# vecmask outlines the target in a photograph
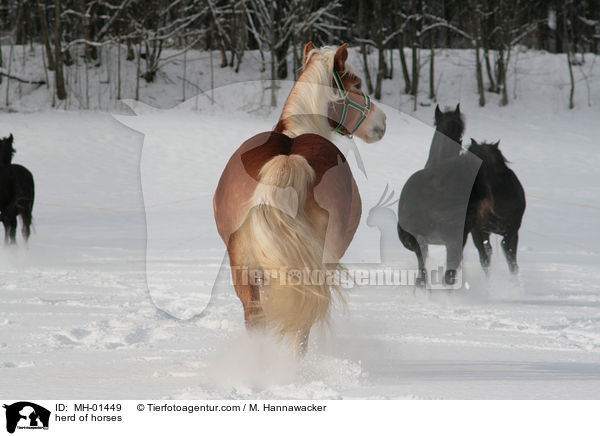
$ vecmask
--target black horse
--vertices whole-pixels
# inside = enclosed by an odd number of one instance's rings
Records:
[[[515,173],[506,164],[506,160],[499,148],[499,142],[493,143],[478,143],[472,138],[469,151],[481,159],[482,164],[480,172],[481,178],[477,183],[483,183],[489,187],[490,198],[478,214],[475,224],[471,231],[473,241],[479,253],[481,266],[487,274],[489,269],[492,250],[489,240],[490,232],[503,236],[502,247],[511,273],[518,273],[517,255],[518,235],[526,205],[525,192]]]
[[[5,231],[5,243],[16,243],[17,216],[20,216],[22,221],[22,235],[26,241],[30,238],[31,231],[32,215],[35,193],[34,179],[30,171],[18,164],[12,164],[12,159],[15,152],[13,145],[14,139],[12,134],[9,136],[0,140],[0,218],[3,223]]]
[[[479,213],[489,196],[489,188],[485,183],[485,179],[479,170],[482,161],[471,153],[460,154],[464,123],[458,104],[455,110],[443,112],[437,106],[435,113],[436,131],[433,138],[427,163],[424,169],[417,172],[410,177],[404,186],[400,197],[398,211],[398,231],[399,237],[404,246],[415,253],[418,261],[419,275],[418,285],[425,285],[427,274],[425,267],[428,244],[445,245],[447,254],[446,269],[444,279],[446,284],[451,285],[455,284],[457,270],[462,260],[462,253],[468,234],[474,227]]]

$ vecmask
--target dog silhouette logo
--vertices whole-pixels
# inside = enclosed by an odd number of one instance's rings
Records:
[[[34,403],[24,401],[20,402],[17,402],[10,405],[4,405],[6,416],[6,429],[10,434],[14,433],[16,429],[48,429],[50,416],[51,412],[45,408]]]

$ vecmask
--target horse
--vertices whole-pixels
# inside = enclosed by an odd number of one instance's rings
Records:
[[[485,196],[485,185],[473,182],[478,175],[479,160],[472,155],[461,153],[464,128],[464,119],[458,104],[455,109],[443,112],[436,105],[435,116],[436,130],[434,134],[425,168],[413,174],[407,181],[402,190],[398,205],[398,236],[403,245],[416,254],[418,263],[417,285],[426,286],[427,274],[425,267],[429,244],[437,244],[446,246],[447,257],[446,261],[445,284],[455,285],[457,269],[462,261],[462,251],[469,232],[473,226],[476,215]]]
[[[317,48],[310,42],[304,47],[302,71],[285,102],[280,118],[273,131],[261,133],[244,142],[231,157],[222,174],[213,198],[214,213],[217,229],[227,248],[235,291],[242,303],[246,328],[250,332],[258,330],[269,331],[292,342],[297,355],[306,353],[310,330],[315,323],[327,320],[333,293],[341,297],[334,278],[340,267],[339,262],[353,238],[361,217],[361,201],[357,185],[344,155],[331,141],[334,135],[357,136],[368,144],[380,140],[385,133],[386,116],[361,89],[362,81],[347,62],[348,54],[347,43],[336,49],[327,47]]]
[[[12,160],[16,151],[13,146],[14,139],[12,134],[9,136],[0,140],[0,212],[5,231],[5,243],[15,244],[16,240],[17,218],[20,215],[22,222],[22,235],[27,243],[31,233],[32,213],[34,203],[35,191],[35,186],[33,177],[30,171],[26,168],[17,164],[12,164]]]
[[[472,239],[479,253],[480,263],[487,275],[489,271],[492,249],[489,239],[491,232],[503,236],[501,244],[511,273],[516,274],[518,270],[517,257],[518,234],[526,206],[525,192],[517,176],[507,165],[507,161],[499,148],[499,141],[494,143],[479,143],[472,139],[468,150],[482,160],[482,166],[480,172],[482,180],[489,188],[490,198],[489,203],[494,207],[487,207],[482,213],[478,215],[474,226],[471,230]]]

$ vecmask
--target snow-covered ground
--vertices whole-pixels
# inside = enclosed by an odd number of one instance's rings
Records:
[[[171,110],[157,110],[131,103],[138,116],[87,112],[44,111],[0,115],[0,135],[15,134],[16,161],[30,168],[36,179],[35,233],[29,244],[0,248],[0,379],[4,397],[67,398],[599,398],[600,380],[600,152],[598,148],[600,87],[591,80],[590,107],[584,81],[578,82],[577,109],[568,112],[566,62],[562,57],[532,52],[521,52],[510,82],[518,87],[518,99],[505,108],[498,107],[493,93],[484,109],[477,108],[468,52],[449,51],[438,54],[441,103],[452,105],[459,101],[468,121],[465,138],[501,140],[501,147],[526,189],[528,205],[520,235],[520,281],[510,280],[497,238],[494,242],[493,272],[489,280],[484,277],[471,241],[465,249],[465,277],[470,289],[456,292],[413,293],[413,288],[355,288],[347,291],[348,310],[333,309],[332,329],[314,328],[307,357],[299,362],[268,338],[246,337],[241,306],[221,266],[225,252],[213,223],[211,200],[219,175],[232,152],[248,137],[271,128],[280,113],[259,105],[262,82],[239,84],[215,90],[215,106],[203,95]],[[409,113],[410,101],[397,93],[397,85],[387,82],[383,108],[388,116],[388,132],[381,142],[369,145],[355,141],[366,172],[360,172],[354,156],[349,156],[363,199],[363,220],[344,261],[349,265],[378,263],[380,229],[366,226],[366,217],[388,183],[398,194],[406,178],[425,163],[432,132],[433,105]],[[402,266],[414,269],[416,258],[396,243]],[[588,56],[584,69],[593,79],[595,58]],[[393,224],[380,230],[395,241]],[[350,142],[339,142],[352,155]],[[282,84],[280,104],[287,84]],[[203,310],[204,316],[188,319]]]

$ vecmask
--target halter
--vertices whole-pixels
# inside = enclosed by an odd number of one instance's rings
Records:
[[[362,116],[358,121],[353,129],[347,135],[351,138],[356,131],[365,120],[371,107],[370,99],[368,95],[364,94],[366,106],[363,106],[355,102],[350,99],[336,70],[334,68],[333,72],[333,76],[336,84],[341,94],[344,99],[343,108],[340,121],[335,129],[336,132],[344,136],[347,136],[341,129],[346,119],[349,106],[361,112]]]

